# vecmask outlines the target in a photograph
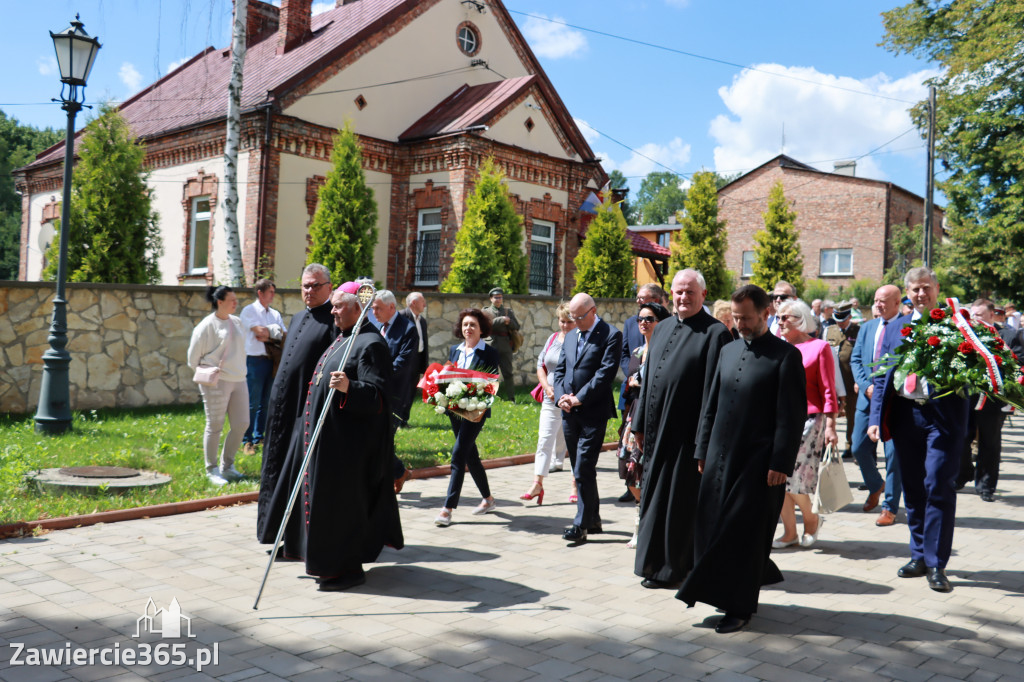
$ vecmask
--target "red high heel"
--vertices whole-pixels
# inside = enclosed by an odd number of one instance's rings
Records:
[[[520,495],[520,499],[525,500],[531,500],[537,497],[537,504],[542,506],[544,495],[544,490],[545,489],[541,488],[537,493],[533,493],[529,492]]]
[[[576,493],[569,495],[569,502],[572,503],[577,503],[578,501],[578,495]]]

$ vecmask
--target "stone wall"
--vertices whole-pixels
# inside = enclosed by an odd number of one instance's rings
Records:
[[[90,284],[68,284],[68,350],[72,356],[69,369],[72,410],[106,407],[196,403],[200,398],[185,359],[193,327],[211,311],[201,288],[189,287]],[[53,283],[0,282],[0,348],[4,349],[0,364],[0,413],[33,413],[37,404],[42,373],[42,355],[47,349],[54,288]],[[551,297],[507,296],[506,300],[521,322],[525,343],[516,357],[517,382],[535,385],[535,361],[550,333],[556,329],[554,311],[559,299]],[[448,349],[454,342],[451,328],[461,308],[488,304],[485,296],[427,294],[431,360],[447,360]],[[598,300],[598,314],[617,327],[636,310],[632,300]],[[287,321],[304,307],[298,290],[279,289],[273,307],[281,311]],[[256,298],[251,289],[239,289],[239,310]]]

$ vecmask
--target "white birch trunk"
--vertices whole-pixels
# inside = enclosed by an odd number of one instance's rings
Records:
[[[231,52],[232,58],[231,75],[228,87],[228,101],[226,137],[224,155],[224,185],[222,195],[221,212],[225,235],[228,266],[232,285],[237,286],[245,286],[245,276],[239,234],[237,213],[238,203],[238,159],[240,136],[240,103],[243,84],[243,69],[246,47],[247,0],[235,0],[235,5]]]

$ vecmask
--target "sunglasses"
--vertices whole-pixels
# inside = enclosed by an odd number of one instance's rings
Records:
[[[789,319],[797,319],[797,315],[783,314],[783,315],[776,316],[779,321],[783,322]]]
[[[638,323],[644,323],[653,324],[657,322],[658,318],[654,316],[638,316]]]
[[[788,300],[792,296],[784,294],[771,294],[770,299],[777,301],[783,301]]]

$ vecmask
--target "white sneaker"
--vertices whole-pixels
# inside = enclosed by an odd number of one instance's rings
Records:
[[[434,522],[436,526],[442,527],[446,527],[451,524],[452,516],[452,512],[446,509],[442,509],[435,518]]]
[[[206,475],[208,480],[212,485],[220,487],[225,485],[229,482],[221,474],[219,469],[215,468],[207,471]]]
[[[239,481],[243,479],[244,475],[240,472],[235,469],[233,465],[227,469],[222,469],[220,476],[229,482]]]
[[[563,463],[557,463],[553,462],[548,469],[548,473],[559,472],[563,470]]]

